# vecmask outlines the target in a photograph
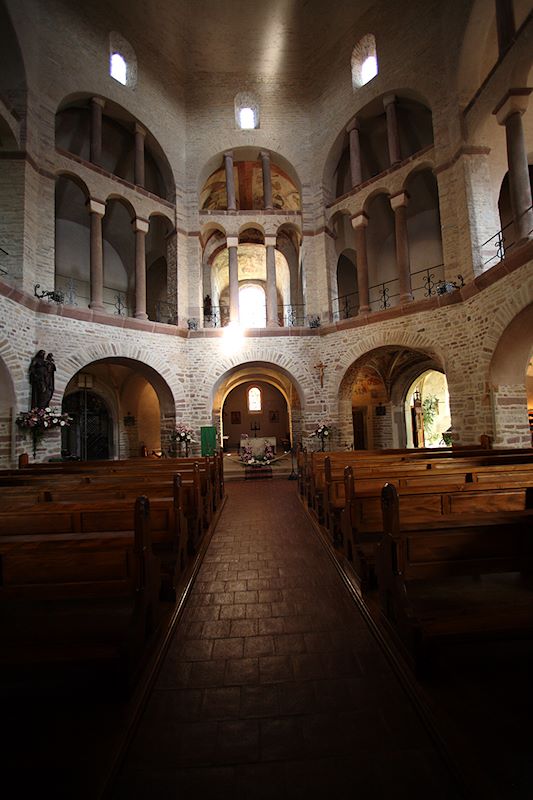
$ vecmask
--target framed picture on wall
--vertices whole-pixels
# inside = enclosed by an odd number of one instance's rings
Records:
[[[269,411],[269,422],[273,422],[275,423],[279,422],[279,411],[277,410],[273,410]]]
[[[231,424],[234,425],[240,425],[241,423],[241,412],[239,411],[232,411],[231,414]]]

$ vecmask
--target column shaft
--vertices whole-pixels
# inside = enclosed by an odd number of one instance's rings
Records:
[[[228,246],[229,256],[229,283],[230,305],[230,322],[239,322],[239,292],[238,269],[238,246]]]
[[[277,300],[276,278],[275,255],[275,246],[271,244],[267,244],[266,249],[266,280],[267,286],[266,297],[267,327],[278,327]]]
[[[235,187],[233,167],[233,153],[224,153],[224,160],[226,180],[227,206],[228,210],[236,210],[236,202]]]
[[[263,183],[264,207],[266,209],[273,209],[272,185],[271,166],[270,154],[267,152],[261,152],[262,171]]]
[[[140,126],[136,124],[135,127],[135,150],[134,173],[134,180],[136,185],[144,188],[145,182],[145,130]]]
[[[357,186],[362,182],[361,156],[360,149],[359,131],[357,121],[355,120],[348,129],[349,137],[350,168],[352,189]]]
[[[517,242],[531,235],[533,227],[533,213],[531,209],[532,199],[527,153],[521,115],[518,111],[508,116],[505,122],[511,205],[514,219]]]
[[[387,95],[384,99],[384,104],[386,113],[387,125],[387,132],[389,156],[391,166],[401,160],[400,142],[398,124],[396,104],[396,99],[394,95]]]
[[[366,237],[366,219],[364,222],[354,226],[355,230],[357,265],[357,275],[359,298],[359,315],[368,313],[370,311],[369,298],[369,284]]]
[[[102,220],[105,208],[104,204],[96,203],[89,201],[90,219],[90,298],[89,307],[94,310],[99,311],[104,311],[103,296],[103,251]]]
[[[138,319],[147,319],[146,306],[146,235],[148,231],[148,223],[144,220],[137,219],[134,226],[135,232],[135,309],[134,316]]]

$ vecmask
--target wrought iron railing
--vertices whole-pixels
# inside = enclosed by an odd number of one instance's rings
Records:
[[[208,308],[204,308],[204,312],[203,316],[204,320],[204,327],[215,328],[219,328],[227,326],[230,320],[230,309],[228,305],[221,305],[217,306],[209,306]]]
[[[353,317],[357,315],[359,308],[359,292],[354,292],[352,293],[337,297],[332,299],[332,321],[335,322]]]
[[[508,252],[512,250],[517,243],[516,238],[515,220],[513,219],[506,225],[481,245],[482,263],[484,267],[493,266],[497,263],[504,260]],[[519,218],[531,214],[533,208],[533,204],[523,212]],[[531,237],[533,233],[533,227],[527,231],[526,236]]]
[[[156,304],[156,321],[161,323],[177,325],[177,320],[176,309],[167,301],[158,301]]]
[[[305,304],[285,304],[283,305],[278,305],[278,319],[280,327],[285,327],[306,326]]]
[[[376,284],[369,287],[369,303],[371,311],[375,311],[384,310],[394,306],[399,298],[399,279],[395,278],[388,281]]]
[[[430,297],[439,293],[438,287],[444,280],[444,264],[433,265],[411,273],[411,286],[414,299],[420,299]]]

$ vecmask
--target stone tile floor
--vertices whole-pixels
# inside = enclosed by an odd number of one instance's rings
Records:
[[[292,481],[268,480],[250,483],[236,482],[227,486],[228,500],[135,735],[110,795],[118,800],[141,798],[292,798],[329,796],[333,798],[426,798],[451,800],[461,795],[446,766],[309,523]]]

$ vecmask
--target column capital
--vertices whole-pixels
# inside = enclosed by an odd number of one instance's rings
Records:
[[[232,150],[228,150],[230,151],[225,151],[223,154],[224,159],[229,158],[233,160],[234,154]]]
[[[277,242],[277,237],[274,235],[266,235],[265,238],[265,246],[268,247],[270,246],[275,247]]]
[[[505,95],[492,112],[496,117],[498,124],[504,125],[508,117],[515,113],[523,114],[527,108],[529,97],[533,89],[527,88],[510,88]]]
[[[269,151],[263,150],[259,153],[260,158],[263,159],[263,158],[270,159],[271,157],[271,155]]]
[[[388,105],[395,103],[397,98],[395,94],[394,93],[390,93],[383,96],[383,104],[386,109]]]
[[[407,206],[410,198],[410,196],[406,191],[402,191],[390,197],[390,202],[391,206],[394,211],[398,208]]]
[[[365,212],[360,213],[355,215],[351,219],[351,224],[354,229],[367,227],[369,218]]]
[[[103,98],[97,96],[93,96],[91,99],[91,103],[97,105],[99,105],[102,109],[104,108],[106,104],[106,100]]]
[[[349,135],[353,130],[359,130],[359,121],[356,115],[350,121],[346,127],[346,131]]]
[[[147,132],[146,128],[139,123],[135,121],[134,128],[134,133],[142,135],[144,137],[146,136]]]
[[[233,247],[238,247],[239,241],[239,240],[238,236],[227,236],[226,242],[228,248]]]
[[[135,217],[131,223],[133,228],[135,232],[139,232],[148,233],[149,229],[149,221],[143,218]]]
[[[105,215],[106,207],[105,203],[96,199],[88,198],[86,205],[88,209],[91,214],[96,214],[102,217]]]

